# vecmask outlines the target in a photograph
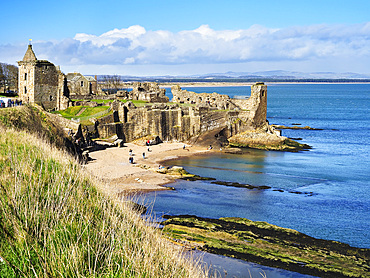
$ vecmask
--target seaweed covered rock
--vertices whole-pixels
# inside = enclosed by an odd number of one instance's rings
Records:
[[[289,151],[295,151],[306,150],[312,148],[306,144],[301,144],[293,140],[283,136],[281,136],[276,132],[270,132],[263,130],[250,130],[245,132],[235,135],[228,139],[231,147],[244,147],[251,148],[268,150]]]
[[[205,218],[188,215],[181,215],[177,216],[164,216],[167,220],[163,222],[165,226],[164,231],[173,241],[177,240],[188,246],[212,253],[241,259],[265,265],[316,276],[337,278],[342,277],[367,277],[370,270],[369,266],[370,250],[363,248],[356,248],[340,242],[314,238],[294,230],[280,227],[265,222],[248,220],[244,218],[230,217],[215,219]]]

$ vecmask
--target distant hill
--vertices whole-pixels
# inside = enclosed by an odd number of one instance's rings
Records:
[[[276,70],[270,71],[248,72],[233,72],[231,71],[223,73],[213,73],[197,75],[193,75],[173,76],[169,75],[161,76],[120,76],[122,81],[137,81],[141,82],[145,81],[168,82],[370,82],[370,74],[363,74],[348,72],[344,73],[326,72],[313,72],[307,73],[303,72]],[[97,75],[98,80],[102,80],[104,75]]]
[[[201,77],[214,77],[237,78],[244,78],[265,77],[279,79],[288,79],[286,78],[295,79],[334,79],[332,80],[339,79],[370,79],[370,75],[347,72],[346,73],[324,72],[314,72],[308,73],[292,71],[275,70],[273,71],[245,72],[231,72],[231,71],[224,73],[215,73],[198,76]]]

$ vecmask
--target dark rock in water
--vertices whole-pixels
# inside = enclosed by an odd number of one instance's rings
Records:
[[[206,177],[202,177],[197,175],[192,175],[194,176],[187,176],[180,178],[180,179],[188,181],[206,180],[215,180],[215,178]]]
[[[301,195],[302,194],[304,194],[308,196],[311,196],[316,195],[312,192],[308,192],[294,191],[288,191],[289,193]]]
[[[236,187],[242,188],[253,189],[264,190],[271,189],[271,187],[269,186],[258,186],[247,184],[243,184],[236,182],[217,181],[216,181],[210,183],[215,184],[216,184],[220,185]]]
[[[131,204],[132,209],[140,213],[141,214],[145,214],[147,211],[147,207],[143,205],[130,201],[129,202],[130,206]]]
[[[269,186],[258,186],[257,189],[261,190],[265,190],[270,189],[272,188]]]
[[[297,191],[289,191],[289,193],[298,194],[303,194],[303,192]]]
[[[291,126],[277,125],[273,124],[275,125],[271,125],[275,128],[278,129],[294,129],[311,130],[322,130],[324,129],[309,127],[311,126]]]
[[[224,150],[225,153],[234,154],[243,154],[243,150],[239,148],[234,148],[230,147],[225,149]]]

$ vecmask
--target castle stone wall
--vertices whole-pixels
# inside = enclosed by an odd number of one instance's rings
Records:
[[[243,119],[245,121],[249,121],[255,127],[262,125],[266,122],[267,100],[267,86],[262,83],[258,83],[251,86],[251,96],[247,99],[233,99],[228,96],[215,93],[197,93],[181,89],[181,87],[177,85],[170,88],[173,95],[172,102],[195,104],[199,106],[218,109],[221,110],[236,110],[249,111],[249,114],[244,114]]]
[[[120,102],[114,102],[111,106],[117,116],[110,119],[120,123],[113,126],[105,121],[102,121],[99,125],[99,134],[102,133],[105,137],[109,137],[115,134],[126,141],[131,141],[151,135],[158,136],[164,141],[188,141],[194,138],[211,131],[222,132],[222,135],[228,138],[239,133],[249,130],[253,130],[266,125],[266,86],[262,85],[257,85],[251,87],[251,97],[247,100],[240,101],[239,105],[246,109],[242,109],[238,108],[230,110],[221,110],[216,107],[212,107],[205,105],[186,107],[180,107],[177,105],[155,104],[151,106],[136,108],[130,101],[124,104]],[[211,94],[211,96],[217,99],[217,95]],[[220,99],[224,100],[226,99],[223,95]]]

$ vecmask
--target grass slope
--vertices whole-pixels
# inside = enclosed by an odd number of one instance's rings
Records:
[[[160,232],[151,227],[127,204],[101,193],[99,184],[85,173],[79,164],[68,154],[56,148],[38,136],[30,134],[30,128],[21,129],[27,120],[21,118],[25,115],[34,116],[32,132],[36,133],[41,132],[44,138],[54,138],[46,123],[48,122],[47,116],[31,107],[25,107],[21,109],[2,111],[0,117],[0,156],[0,277],[205,277],[204,272],[195,264],[184,258],[182,253],[164,240]],[[11,123],[17,123],[17,130],[10,128]],[[48,129],[50,134],[46,136]]]

